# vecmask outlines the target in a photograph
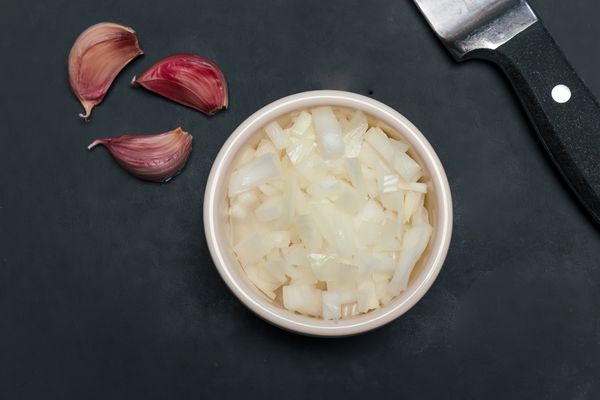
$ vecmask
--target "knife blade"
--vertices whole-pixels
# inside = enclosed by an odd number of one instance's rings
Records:
[[[525,0],[414,0],[431,27],[457,61],[478,58],[496,63],[505,72],[527,113],[544,147],[560,173],[596,223],[600,224],[600,104],[578,75],[533,10]]]

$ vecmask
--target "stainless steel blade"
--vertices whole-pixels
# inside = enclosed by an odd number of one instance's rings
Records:
[[[424,15],[433,29],[456,59],[460,60],[468,56],[471,52],[482,49],[494,50],[536,22],[538,18],[525,0],[415,0],[416,4]]]

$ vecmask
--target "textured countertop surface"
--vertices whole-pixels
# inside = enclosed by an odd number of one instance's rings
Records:
[[[0,99],[0,397],[7,399],[211,399],[244,395],[252,398],[537,399],[600,399],[600,233],[567,190],[547,158],[509,85],[498,69],[482,62],[454,63],[410,1],[313,1],[53,1],[7,0],[0,11],[1,90]],[[398,110],[423,130],[445,165],[453,194],[455,222],[453,239],[445,266],[430,291],[409,313],[382,329],[353,338],[330,340],[302,337],[274,328],[249,312],[226,288],[210,259],[203,231],[201,205],[209,168],[222,143],[238,124],[257,109],[283,96],[311,89],[341,89],[368,95]],[[77,116],[81,108],[67,85],[66,59],[73,41],[85,27],[107,19],[135,27],[146,55],[132,62],[117,78],[103,104],[94,110],[92,123],[84,123]],[[155,61],[174,52],[194,52],[217,60],[229,80],[231,108],[210,118],[129,85],[129,81]],[[94,137],[167,131],[180,125],[194,135],[194,149],[185,172],[165,186],[135,180],[117,166],[104,149],[85,150]],[[592,91],[600,95],[598,1],[530,1]]]

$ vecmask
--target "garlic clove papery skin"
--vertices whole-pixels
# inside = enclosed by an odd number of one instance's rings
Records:
[[[92,109],[102,101],[112,83],[121,70],[132,60],[143,53],[140,47],[136,33],[133,29],[116,23],[104,22],[90,27],[80,34],[73,45],[68,58],[68,67],[69,79],[72,89],[84,108],[85,112],[79,116],[86,119],[90,117]]]
[[[118,137],[98,139],[87,147],[91,149],[98,145],[102,145],[107,148],[114,158],[122,167],[133,175],[141,179],[154,182],[167,182],[180,173],[187,162],[192,149],[192,136],[178,127],[177,129],[160,134],[142,135],[123,135]]]
[[[217,64],[206,58],[192,54],[176,54],[160,60],[138,77],[134,77],[131,83],[135,86],[141,86],[148,90],[181,104],[200,111],[209,116],[224,108],[228,108],[228,93],[227,84],[224,76]]]

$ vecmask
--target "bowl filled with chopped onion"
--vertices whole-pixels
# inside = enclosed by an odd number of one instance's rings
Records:
[[[241,124],[226,141],[214,162],[207,184],[204,202],[204,226],[209,249],[218,271],[230,289],[245,305],[262,318],[284,329],[308,335],[338,337],[356,334],[382,326],[407,312],[430,288],[441,269],[447,253],[452,233],[452,201],[446,174],[437,155],[421,132],[397,111],[369,97],[343,91],[310,91],[286,97],[264,107]]]

